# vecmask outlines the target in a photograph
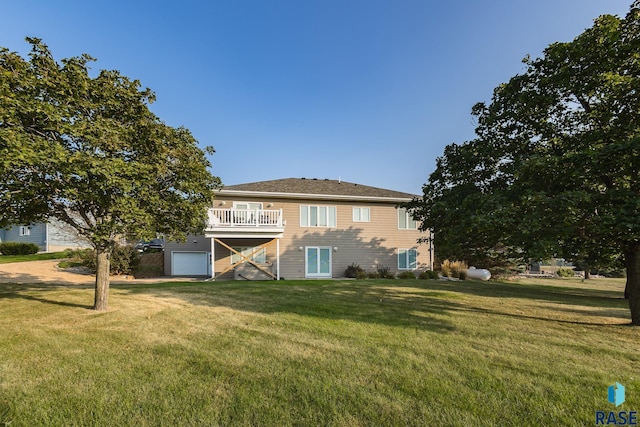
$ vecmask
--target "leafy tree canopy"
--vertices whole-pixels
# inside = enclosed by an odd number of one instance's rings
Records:
[[[124,236],[149,237],[158,233],[177,238],[202,229],[207,205],[211,204],[214,190],[221,181],[208,172],[209,162],[188,129],[170,127],[162,122],[148,108],[156,96],[148,89],[141,89],[139,80],[131,80],[116,71],[101,70],[96,77],[90,77],[88,64],[94,59],[85,54],[57,62],[40,39],[26,38],[32,47],[28,60],[5,48],[0,48],[0,226],[28,223],[56,218],[70,225],[91,242],[97,252],[96,309],[107,309],[108,273],[109,256],[117,240]]]
[[[640,4],[636,0],[625,18],[607,15],[597,18],[592,26],[571,42],[551,44],[541,58],[524,60],[525,71],[495,89],[490,105],[478,103],[471,112],[477,119],[476,140],[448,146],[423,189],[423,197],[407,205],[416,218],[422,221],[422,229],[434,229],[436,248],[442,257],[455,257],[469,261],[502,262],[506,259],[518,259],[526,262],[557,256],[599,267],[625,262],[633,324],[640,324]]]

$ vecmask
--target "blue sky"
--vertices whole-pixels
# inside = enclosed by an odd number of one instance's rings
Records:
[[[489,101],[494,88],[524,69],[521,60],[527,54],[536,57],[551,42],[572,40],[602,14],[626,15],[632,0],[496,0],[453,2],[422,0],[316,0],[104,1],[4,0],[0,15],[0,45],[26,55],[29,49],[24,36],[42,37],[57,59],[88,53],[98,59],[93,69],[116,69],[155,91],[158,100],[150,107],[167,125],[188,127],[202,146],[212,145],[218,150],[212,158],[212,171],[227,185],[288,177],[330,178],[418,194],[447,144],[472,139],[475,126],[470,111],[475,102]]]

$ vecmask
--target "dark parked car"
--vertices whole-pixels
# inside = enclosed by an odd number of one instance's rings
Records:
[[[145,241],[141,240],[133,247],[140,252],[156,251],[160,251],[164,250],[164,239],[153,239],[149,241]]]

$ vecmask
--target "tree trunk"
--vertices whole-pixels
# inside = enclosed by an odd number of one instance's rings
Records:
[[[591,278],[589,269],[585,269],[584,274],[585,281],[586,280],[592,279]]]
[[[635,243],[630,247],[625,256],[625,260],[627,275],[626,294],[628,294],[629,305],[631,314],[632,325],[640,326],[640,243]]]
[[[629,299],[629,281],[628,276],[627,276],[625,288],[624,293],[624,299]]]
[[[95,287],[94,310],[107,310],[108,306],[109,277],[110,267],[110,257],[111,253],[108,249],[100,248],[96,250],[96,276]]]

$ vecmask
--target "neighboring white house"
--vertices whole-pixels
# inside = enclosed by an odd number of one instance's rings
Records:
[[[57,220],[53,219],[50,222],[21,225],[15,225],[5,229],[0,229],[0,242],[18,242],[33,243],[39,246],[41,252],[52,252],[61,251],[67,249],[78,249],[89,248],[90,244],[83,238],[70,226]]]

